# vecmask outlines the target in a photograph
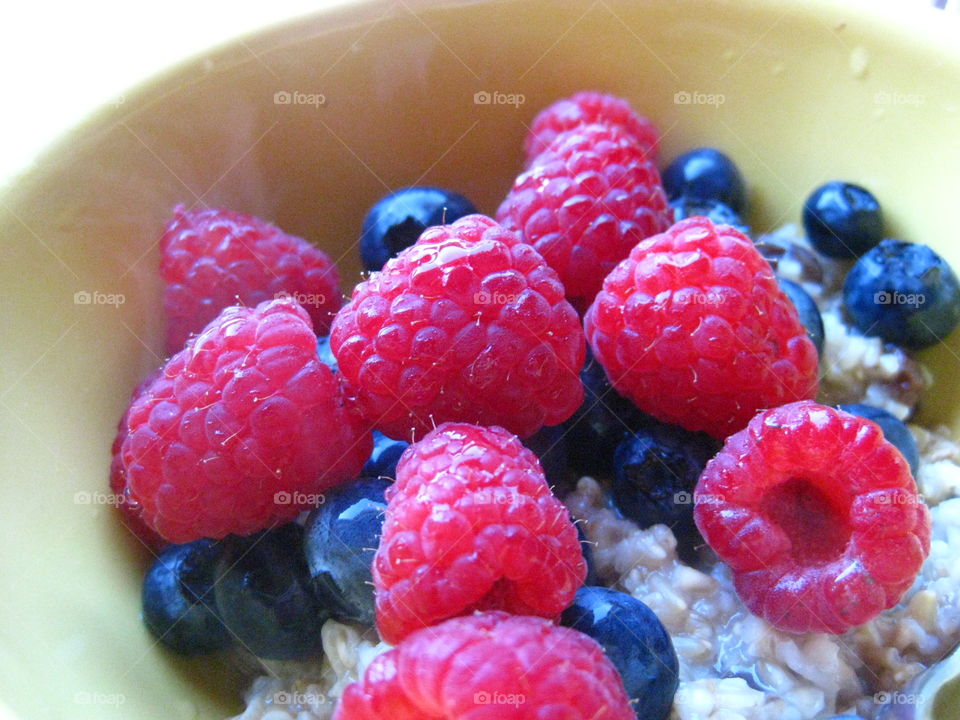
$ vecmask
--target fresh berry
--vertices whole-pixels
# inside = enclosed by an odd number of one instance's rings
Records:
[[[389,259],[396,256],[400,251],[414,244],[427,227],[450,224],[462,217],[476,213],[476,209],[468,199],[451,191],[435,187],[415,186],[393,192],[380,199],[369,211],[363,223],[360,241],[360,251],[364,268],[368,271],[379,271]]]
[[[146,523],[142,516],[142,507],[132,499],[127,489],[126,470],[120,453],[128,432],[129,405],[118,425],[118,429],[111,450],[112,456],[109,475],[109,487],[115,499],[115,506],[118,510],[120,520],[124,527],[149,549],[159,551],[167,542]],[[149,386],[160,373],[156,370],[134,390],[130,398],[131,405],[140,397],[145,387]]]
[[[745,235],[750,235],[750,228],[743,220],[740,215],[727,205],[717,199],[705,200],[683,196],[682,197],[670,200],[670,204],[674,211],[674,217],[675,221],[697,216],[706,217],[718,225],[723,224],[730,225]]]
[[[316,356],[316,341],[307,312],[294,303],[278,299],[252,308],[228,307],[181,351],[170,359],[158,377],[131,403],[121,453],[130,498],[141,506],[144,520],[168,541],[183,543],[202,537],[221,538],[231,533],[244,535],[292,518],[315,504],[310,497],[358,473],[371,448],[371,440],[355,410],[346,405],[337,377]]]
[[[148,629],[160,643],[182,654],[203,654],[227,648],[233,640],[216,611],[213,589],[216,565],[222,553],[222,546],[214,541],[202,539],[183,545],[170,545],[160,553],[145,576],[142,594],[143,619]]]
[[[631,136],[616,128],[599,125],[586,125],[558,136],[525,172],[519,176],[497,212],[497,219],[508,229],[518,232],[525,242],[534,246],[560,277],[568,297],[577,304],[586,307],[600,288],[604,277],[641,239],[665,230],[672,221],[673,211],[667,204],[656,168],[647,158],[643,147]]]
[[[167,349],[171,354],[182,349],[189,336],[199,332],[225,308],[237,304],[253,307],[262,302],[282,296],[290,296],[306,308],[318,333],[325,332],[341,302],[338,274],[332,261],[327,254],[300,238],[286,234],[259,218],[231,211],[214,209],[190,211],[179,204],[160,241],[162,277],[165,283],[164,304],[167,316]]]
[[[915,438],[903,422],[887,411],[880,408],[868,405],[851,403],[838,405],[839,410],[871,420],[880,426],[886,439],[899,450],[907,461],[912,473],[916,478],[920,460],[919,450]]]
[[[614,389],[610,384],[605,372],[588,347],[586,361],[580,376],[584,387],[584,400],[581,406],[564,425],[570,462],[573,468],[581,474],[605,477],[610,476],[613,470],[613,457],[617,447],[628,433],[649,423],[652,419]]]
[[[565,428],[561,426],[545,426],[535,434],[524,440],[524,445],[536,455],[541,465],[548,483],[554,493],[561,497],[564,493],[560,489],[573,487],[578,479],[569,464]]]
[[[885,341],[911,349],[919,349],[939,343],[952,332],[960,321],[960,285],[954,272],[944,259],[927,246],[886,239],[861,257],[848,273],[843,286],[844,307],[856,328],[866,335],[880,336]]]
[[[581,633],[536,617],[512,616],[502,612],[488,612],[452,619],[438,626],[413,633],[397,647],[373,659],[362,680],[347,687],[333,716],[334,720],[592,720],[636,720],[619,674],[596,641]]]
[[[664,421],[721,438],[744,427],[757,410],[815,396],[817,389],[817,354],[791,302],[780,289],[771,268],[747,238],[729,226],[715,226],[708,219],[695,217],[679,222],[667,232],[641,242],[605,280],[604,287],[584,318],[588,341],[615,388],[644,411]]]
[[[292,523],[245,538],[232,538],[226,542],[222,557],[216,567],[215,601],[224,623],[236,637],[239,645],[259,657],[278,660],[297,659],[315,654],[321,650],[321,627],[330,615],[313,592],[303,550],[303,531],[299,525]]]
[[[879,203],[867,189],[851,183],[832,181],[818,187],[805,202],[802,215],[803,225],[809,240],[818,251],[830,257],[841,258],[856,258],[878,244],[883,236],[883,218]]]
[[[418,242],[355,287],[351,301],[335,317],[330,341],[342,373],[356,388],[365,415],[382,433],[400,440],[420,436],[446,420],[503,426],[525,438],[544,425],[558,424],[570,416],[583,399],[578,374],[586,351],[577,313],[564,299],[563,286],[538,253],[489,218],[474,214],[449,225],[429,228]]]
[[[821,313],[816,303],[801,285],[786,278],[778,277],[780,288],[793,304],[797,311],[799,318],[807,333],[817,350],[818,356],[822,355],[825,340],[824,327]]]
[[[901,453],[884,438],[881,428],[871,421],[810,401],[802,401],[758,413],[745,429],[729,437],[722,451],[708,464],[696,488],[694,517],[702,534],[717,555],[733,569],[736,590],[749,609],[783,631],[840,633],[866,622],[897,603],[915,579],[930,548],[930,513],[917,494],[917,486]]]
[[[339,370],[336,359],[332,352],[330,345],[330,339],[328,335],[318,337],[317,344],[317,350],[318,358],[325,364],[336,374]]]
[[[657,524],[664,524],[671,528],[678,541],[678,550],[685,559],[696,558],[696,549],[703,541],[696,529],[693,519],[693,494],[697,481],[707,462],[720,448],[719,442],[704,433],[692,433],[676,426],[659,423],[652,423],[627,435],[615,451],[612,489],[611,493],[614,504],[621,514],[644,528]]]
[[[383,639],[393,644],[413,631],[474,610],[501,609],[518,614],[556,618],[571,601],[587,572],[576,530],[567,510],[551,492],[536,456],[503,428],[445,423],[408,449],[398,467],[397,482],[387,490],[388,507],[381,540],[373,565],[378,628]]]
[[[609,588],[584,586],[578,591],[573,604],[564,611],[561,622],[566,626],[583,633],[596,641],[619,672],[637,720],[665,720],[670,714],[679,681],[679,668],[678,659],[669,635],[660,621],[650,608],[636,598]]]
[[[553,103],[537,115],[524,142],[525,153],[529,164],[539,155],[561,134],[584,125],[597,124],[612,126],[633,137],[644,150],[648,158],[655,161],[658,153],[659,132],[649,119],[637,114],[626,100],[612,95],[589,91],[584,91]]]
[[[725,204],[738,214],[742,214],[746,208],[746,191],[742,175],[734,163],[728,156],[716,149],[706,147],[692,150],[685,153],[673,160],[663,173],[663,184],[668,197],[673,200],[683,197],[705,201],[717,200]]]
[[[324,502],[309,514],[305,528],[304,549],[315,592],[335,619],[373,625],[375,618],[375,610],[371,566],[380,538],[386,508],[385,491],[390,482],[377,478],[362,478],[326,493]]]
[[[388,478],[392,480],[396,477],[396,468],[401,456],[410,443],[399,440],[394,440],[377,431],[373,431],[373,450],[371,455],[364,465],[361,474],[366,477],[377,478]]]

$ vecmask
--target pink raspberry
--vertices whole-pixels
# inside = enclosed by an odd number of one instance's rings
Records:
[[[503,428],[445,423],[406,450],[398,465],[396,483],[387,490],[388,505],[380,544],[373,563],[377,625],[382,637],[392,644],[420,628],[476,610],[500,609],[523,615],[535,615],[555,619],[571,603],[587,572],[576,530],[564,505],[552,494],[536,456]]]
[[[733,569],[738,594],[752,611],[783,631],[840,633],[867,622],[896,603],[913,583],[930,548],[930,514],[919,497],[907,462],[874,422],[810,401],[801,401],[759,413],[746,428],[728,438],[722,451],[708,463],[696,487],[694,520],[710,547]]]
[[[355,288],[351,300],[335,317],[331,334],[331,347],[343,375],[356,386],[363,413],[384,433],[395,438],[410,438],[411,433],[422,434],[443,421],[460,421],[502,426],[526,438],[542,426],[558,424],[571,416],[583,399],[578,373],[584,361],[585,345],[576,311],[565,301],[563,287],[538,253],[487,217],[472,214],[450,225],[428,228],[416,242]]]
[[[511,190],[497,212],[497,218],[507,229],[516,231],[526,243],[533,245],[559,276],[571,301],[584,308],[598,292],[606,275],[643,239],[667,229],[673,219],[657,170],[636,138],[615,127],[595,124],[581,126],[560,135],[536,158],[531,167],[517,178]]]
[[[758,410],[816,396],[818,384],[818,356],[789,298],[781,291],[772,270],[748,238],[727,225],[714,226],[707,218],[695,217],[677,223],[666,232],[639,243],[605,280],[603,287],[585,316],[585,330],[592,349],[616,390],[631,399],[642,410],[662,420],[721,438],[744,427]]]
[[[290,519],[317,502],[316,494],[357,474],[372,450],[372,441],[355,410],[347,406],[338,378],[317,357],[315,336],[307,312],[293,301],[279,300],[259,304],[256,308],[229,307],[167,362],[160,375],[146,386],[128,410],[120,453],[129,497],[140,506],[144,521],[170,542],[182,543],[203,537],[220,538],[230,534],[245,535]]]
[[[596,641],[579,632],[536,617],[512,616],[502,612],[487,612],[449,620],[440,625],[413,633],[395,648],[375,658],[360,681],[347,687],[335,712],[333,720],[637,720],[619,674]]]
[[[288,294],[307,309],[319,334],[325,333],[342,300],[336,268],[327,254],[300,238],[289,235],[258,218],[226,210],[187,210],[179,204],[161,239],[161,274],[165,283],[164,304],[167,315],[167,348],[170,353],[180,351],[191,334],[198,332],[224,308],[236,304],[250,306]]]
[[[635,138],[651,161],[655,161],[659,150],[659,132],[650,120],[636,113],[626,100],[613,95],[592,91],[583,91],[553,103],[537,115],[525,140],[524,147],[529,164],[552,143],[558,135],[587,124],[598,124],[616,127]]]

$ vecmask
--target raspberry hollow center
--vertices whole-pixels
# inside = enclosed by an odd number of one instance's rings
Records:
[[[766,517],[786,534],[791,543],[790,555],[795,562],[806,565],[823,563],[834,560],[842,555],[850,539],[851,529],[847,519],[847,513],[828,497],[824,492],[808,479],[799,477],[790,479],[771,489],[763,500],[762,511]]]

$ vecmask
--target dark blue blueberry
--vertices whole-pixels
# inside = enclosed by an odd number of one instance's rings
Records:
[[[331,349],[329,336],[324,336],[319,338],[318,337],[317,350],[319,359],[331,368],[335,373],[339,372],[337,360],[333,354]]]
[[[732,226],[742,233],[749,236],[750,228],[743,220],[740,215],[727,205],[719,200],[703,200],[684,196],[670,201],[670,205],[674,208],[675,222],[694,216],[701,216],[706,217],[716,224],[724,224]]]
[[[364,220],[360,242],[361,257],[365,269],[369,271],[380,270],[387,260],[415,242],[427,227],[450,223],[462,217],[477,212],[471,202],[461,195],[444,189],[432,187],[409,187],[394,192],[380,199],[371,209]]]
[[[231,636],[217,615],[212,586],[215,579],[215,567],[222,553],[222,544],[210,540],[202,539],[186,544],[169,546],[162,551],[145,576],[142,594],[143,618],[150,632],[164,645],[182,654],[195,654],[208,653],[228,647],[231,643]]]
[[[683,154],[673,160],[662,174],[662,180],[667,196],[672,200],[682,197],[704,201],[719,200],[741,215],[746,207],[745,183],[738,169],[731,159],[715,148],[698,148]]]
[[[373,451],[370,457],[366,462],[360,475],[367,477],[376,478],[381,477],[396,480],[396,467],[403,452],[409,447],[409,443],[401,440],[394,440],[377,431],[373,430]]]
[[[321,627],[329,617],[329,613],[313,592],[303,549],[303,529],[293,523],[243,538],[235,537],[230,539],[217,566],[218,581],[215,587],[216,603],[223,621],[243,647],[259,657],[280,660],[305,658],[321,651]]]
[[[376,478],[364,478],[336,488],[326,494],[324,503],[310,513],[305,526],[304,552],[315,591],[336,619],[373,625],[375,617],[371,565],[380,538],[386,507],[384,493],[390,482]]]
[[[797,309],[800,320],[806,330],[809,337],[816,347],[818,355],[822,355],[824,344],[824,328],[821,313],[815,301],[799,284],[785,278],[778,277],[778,281],[781,288]]]
[[[878,244],[883,236],[883,217],[879,203],[869,191],[857,185],[839,181],[833,181],[820,186],[810,195],[804,205],[802,219],[805,231],[812,245],[824,255],[837,258],[857,258]]]
[[[596,476],[609,476],[613,468],[613,455],[618,445],[631,430],[650,422],[650,418],[632,403],[613,389],[602,366],[593,357],[588,348],[586,362],[580,374],[584,387],[584,400],[582,405],[565,424],[567,451],[570,464],[577,473]]]
[[[678,659],[669,635],[653,611],[639,600],[629,595],[608,588],[584,586],[577,593],[573,604],[563,612],[561,623],[591,637],[602,646],[610,660],[620,673],[637,718],[641,720],[664,720],[669,716],[679,681]]]
[[[676,426],[659,423],[635,431],[622,441],[615,452],[612,491],[612,501],[621,514],[644,528],[657,524],[665,524],[673,530],[678,542],[678,552],[686,561],[696,558],[696,550],[703,542],[693,520],[693,494],[697,481],[707,462],[720,449],[720,443],[706,434],[690,432]]]
[[[523,444],[536,454],[543,468],[548,483],[558,496],[563,497],[574,488],[578,477],[570,466],[567,449],[566,430],[561,424],[557,426],[544,426],[541,430],[524,440]]]
[[[903,422],[887,411],[877,407],[863,404],[842,404],[837,407],[848,413],[874,421],[880,426],[886,439],[898,449],[907,461],[913,474],[916,475],[920,459],[918,447],[912,434]]]
[[[945,260],[927,246],[890,239],[886,239],[861,257],[848,272],[843,289],[844,308],[855,327],[866,335],[878,336],[888,342],[910,349],[918,349],[934,345],[947,337],[960,321],[960,285],[955,274]]]

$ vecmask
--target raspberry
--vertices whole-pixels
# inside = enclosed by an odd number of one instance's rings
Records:
[[[474,610],[501,609],[517,614],[556,618],[572,602],[587,573],[576,529],[566,508],[551,492],[536,456],[503,428],[445,423],[406,450],[398,466],[396,483],[387,490],[387,509],[381,538],[373,566],[378,631],[387,642],[395,643],[413,631]]]
[[[356,286],[351,301],[336,315],[331,332],[331,346],[343,375],[356,387],[364,414],[385,434],[398,440],[426,432],[443,421],[460,421],[502,426],[526,438],[542,426],[558,424],[569,417],[583,400],[578,372],[584,361],[585,344],[577,313],[565,300],[561,283],[539,254],[487,217],[472,214],[450,225],[428,228],[415,244],[387,262],[384,268]]]
[[[558,136],[524,173],[519,176],[497,212],[497,219],[508,229],[518,232],[524,241],[534,246],[558,274],[570,299],[585,307],[599,290],[605,277],[639,241],[666,229],[672,221],[673,213],[667,202],[656,167],[646,157],[644,149],[633,137],[616,128],[595,124],[582,126]]]
[[[111,448],[112,457],[109,474],[109,486],[112,494],[120,500],[116,506],[120,514],[121,523],[148,548],[156,551],[161,549],[167,542],[146,524],[142,517],[140,506],[132,501],[127,490],[126,472],[120,452],[124,441],[128,434],[127,425],[129,410],[129,405],[118,425],[117,433]],[[152,383],[161,373],[158,369],[134,389],[130,399],[131,405],[140,397],[144,389]]]
[[[307,309],[319,334],[323,334],[329,327],[332,316],[341,305],[338,274],[332,261],[327,254],[300,238],[289,235],[258,218],[231,211],[214,209],[189,211],[179,204],[161,239],[161,275],[166,284],[164,303],[167,315],[167,347],[170,354],[179,351],[191,334],[198,332],[224,308],[237,303],[251,307],[284,294],[290,295]]]
[[[291,300],[278,300],[259,304],[258,308],[228,307],[166,364],[161,372],[132,403],[120,433],[126,432],[120,452],[130,498],[139,505],[146,523],[170,542],[182,543],[203,537],[221,538],[231,533],[244,535],[290,519],[317,502],[311,496],[358,473],[373,445],[355,410],[347,406],[337,377],[316,356],[316,341],[307,312]]]
[[[666,232],[639,243],[604,281],[604,286],[585,316],[585,329],[592,349],[614,386],[642,410],[666,422],[722,438],[744,427],[757,410],[816,396],[818,363],[816,348],[809,339],[794,306],[780,288],[769,264],[761,257],[749,239],[728,225],[716,226],[707,218],[695,217],[677,223]]]
[[[548,147],[559,134],[589,124],[598,124],[616,127],[633,137],[641,146],[650,160],[655,161],[659,150],[659,132],[649,119],[637,114],[626,100],[616,96],[592,91],[583,91],[553,103],[537,115],[525,140],[524,147],[528,164]]]
[[[801,401],[759,413],[745,429],[728,438],[722,451],[709,462],[699,480],[695,497],[695,521],[711,548],[733,569],[737,591],[748,607],[773,625],[788,632],[818,631],[839,633],[866,622],[896,603],[912,584],[930,547],[930,514],[920,498],[906,461],[873,421],[809,401]]]
[[[348,685],[334,714],[334,720],[571,720],[637,720],[617,670],[594,640],[579,632],[539,618],[508,615],[502,612],[487,612],[449,620],[441,625],[414,633],[395,648],[373,659],[362,680]]]

